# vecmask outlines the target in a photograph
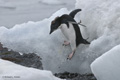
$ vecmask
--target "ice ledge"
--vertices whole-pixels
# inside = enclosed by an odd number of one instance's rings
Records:
[[[94,61],[91,65],[92,72],[93,72],[97,79],[98,80],[120,80],[120,76],[119,78],[120,74],[120,45],[117,45],[117,46],[113,48],[107,52],[105,53]]]

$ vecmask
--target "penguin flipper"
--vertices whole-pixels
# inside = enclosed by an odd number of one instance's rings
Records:
[[[77,12],[81,11],[81,9],[76,9],[72,11],[69,15],[73,18],[74,18]]]

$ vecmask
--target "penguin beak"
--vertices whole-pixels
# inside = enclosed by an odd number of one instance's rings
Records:
[[[51,30],[49,34],[53,33],[51,32]]]
[[[51,30],[49,34],[50,34],[54,31]]]

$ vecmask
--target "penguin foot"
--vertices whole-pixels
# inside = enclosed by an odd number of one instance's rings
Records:
[[[66,41],[64,41],[63,46],[66,46],[70,44],[70,42]]]
[[[74,50],[71,54],[69,54],[67,59],[71,60],[71,59],[73,56],[75,52]]]

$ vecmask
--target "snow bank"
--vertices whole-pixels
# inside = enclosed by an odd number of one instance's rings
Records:
[[[83,55],[86,55],[88,60],[89,60],[88,63],[90,63],[95,59],[104,53],[108,51],[115,46],[119,44],[120,44],[120,34],[119,36],[120,30],[120,22],[119,24],[120,20],[120,6],[119,4],[120,0],[115,0],[117,1],[111,0],[81,0],[76,0],[76,8],[81,8],[82,10],[80,14],[76,17],[78,20],[81,19],[82,23],[86,25],[87,27],[87,29],[81,29],[84,33],[82,34],[86,37],[89,37],[89,41],[91,41],[91,43],[88,49],[84,51],[85,54]]]
[[[28,52],[33,52],[37,53],[41,56],[44,69],[47,69],[52,71],[55,72],[59,71],[59,66],[57,65],[61,65],[62,62],[60,61],[66,60],[67,56],[64,56],[69,54],[63,54],[64,48],[62,45],[62,44],[64,40],[64,39],[60,31],[58,29],[55,34],[49,35],[49,31],[51,19],[52,21],[56,16],[61,15],[65,13],[68,13],[68,10],[64,8],[60,10],[54,14],[53,15],[53,16],[48,19],[44,19],[43,21],[35,22],[29,21],[31,22],[20,24],[22,25],[17,25],[10,29],[8,29],[4,27],[0,27],[0,40],[3,44],[9,48],[19,52],[23,52],[23,53],[25,52],[30,53]],[[58,63],[59,62],[61,63]]]
[[[60,10],[59,10],[55,13],[49,18],[42,21],[36,22],[30,22],[19,25],[17,25],[10,29],[3,27],[0,28],[0,40],[3,44],[11,49],[13,49],[20,52],[32,52],[37,53],[41,56],[43,60],[42,59],[44,69],[50,70],[53,72],[62,72],[67,71],[72,72],[87,73],[91,72],[90,69],[90,64],[98,57],[112,48],[118,44],[120,44],[120,34],[119,36],[120,30],[120,26],[119,28],[120,22],[120,13],[119,8],[120,10],[119,0],[116,1],[112,0],[109,1],[103,0],[77,0],[76,4],[76,8],[80,8],[83,10],[78,14],[76,15],[76,19],[77,21],[81,19],[82,23],[88,27],[84,28],[80,26],[84,38],[88,38],[89,37],[88,41],[92,41],[90,45],[85,45],[81,44],[77,49],[76,53],[72,59],[71,61],[66,60],[67,57],[71,50],[70,46],[65,47],[61,45],[65,39],[59,30],[55,32],[51,35],[49,35],[50,22],[51,22],[56,16],[71,12],[64,8]]]
[[[120,80],[120,76],[119,78],[120,74],[120,61],[119,63],[120,59],[120,45],[119,45],[115,47],[110,50],[95,60],[91,65],[91,67],[92,71],[97,78],[97,80]]]
[[[3,60],[0,59],[0,80],[61,80],[61,79],[54,77],[52,73],[50,71],[40,70],[37,69],[24,67],[11,62]]]
[[[119,24],[120,18],[120,9],[119,11],[120,5],[117,4],[120,2],[119,0],[114,1],[114,0],[107,1],[107,0],[83,0],[85,1],[81,0],[76,0],[76,8],[81,8],[83,10],[79,16],[79,19],[81,19],[83,23],[87,26],[89,34],[90,41],[91,40],[95,40],[95,39],[100,37],[105,36],[105,37],[110,35],[110,36],[114,35],[113,36],[119,32],[119,28],[120,22]],[[98,38],[97,40],[99,40]]]

